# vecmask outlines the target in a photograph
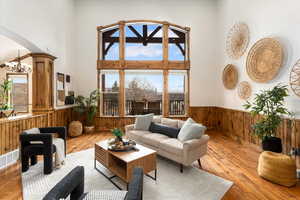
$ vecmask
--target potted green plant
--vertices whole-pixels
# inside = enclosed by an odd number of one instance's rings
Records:
[[[118,128],[115,128],[111,131],[112,133],[116,138],[118,142],[119,141],[122,142],[123,141],[122,137],[123,135],[123,131],[122,130]]]
[[[0,118],[5,117],[6,117],[10,114],[9,113],[13,112],[12,109],[12,108],[9,103],[9,91],[10,91],[12,86],[12,82],[8,80],[4,80],[2,84],[0,84]]]
[[[74,109],[74,111],[79,113],[85,115],[84,132],[86,133],[90,133],[94,131],[95,129],[94,123],[94,119],[96,115],[97,111],[97,103],[99,99],[100,94],[98,90],[95,90],[90,93],[89,97],[85,97],[81,95],[79,95],[75,98],[75,102],[78,106],[77,105]]]
[[[262,149],[266,151],[271,151],[281,153],[282,151],[282,143],[280,138],[276,137],[277,128],[279,127],[282,120],[283,115],[292,115],[284,105],[285,98],[289,96],[288,91],[288,86],[279,84],[273,88],[268,90],[263,90],[260,94],[256,94],[253,102],[251,104],[248,100],[244,106],[246,110],[250,110],[251,114],[254,116],[260,115],[262,118],[252,126],[254,132],[262,141]]]

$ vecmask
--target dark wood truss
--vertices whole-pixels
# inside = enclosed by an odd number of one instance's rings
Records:
[[[163,38],[161,37],[154,37],[156,33],[162,29],[162,25],[157,27],[148,35],[148,25],[143,25],[142,28],[142,34],[139,33],[132,25],[128,25],[128,27],[132,33],[136,36],[134,37],[126,37],[125,39],[126,43],[140,43],[146,46],[149,44],[155,44],[163,43]],[[109,30],[102,33],[102,45],[103,59],[105,59],[105,57],[112,46],[120,41],[120,37],[111,36],[119,30],[119,28],[115,28],[110,30]],[[171,44],[175,44],[179,49],[183,56],[186,54],[185,47],[186,38],[185,33],[172,28],[170,28],[171,31],[179,37],[169,37],[167,41]]]

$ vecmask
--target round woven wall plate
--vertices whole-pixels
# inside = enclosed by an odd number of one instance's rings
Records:
[[[253,81],[261,83],[265,83],[275,78],[279,71],[282,65],[283,57],[283,49],[281,45],[277,40],[270,38],[264,38],[255,43],[249,52],[246,65],[248,75]]]
[[[238,73],[234,65],[230,64],[229,64],[224,68],[223,72],[223,76],[222,77],[223,83],[225,87],[225,88],[230,89],[234,89],[236,87],[238,80]]]
[[[226,51],[229,57],[233,59],[238,59],[246,52],[249,42],[249,30],[247,25],[243,23],[237,23],[231,28],[228,34],[226,42]]]
[[[240,83],[239,82],[238,89],[238,95],[241,99],[246,100],[250,97],[252,93],[252,89],[250,84],[248,82],[244,81]]]
[[[295,94],[299,97],[300,97],[300,60],[298,60],[296,64],[293,67],[290,73],[290,84],[291,88]]]

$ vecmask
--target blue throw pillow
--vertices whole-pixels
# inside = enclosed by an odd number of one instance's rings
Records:
[[[159,133],[167,136],[171,138],[177,138],[178,135],[180,131],[180,128],[176,128],[160,125],[152,122],[149,128],[149,131],[155,133]]]

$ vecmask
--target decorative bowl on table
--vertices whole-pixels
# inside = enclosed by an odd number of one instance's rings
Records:
[[[123,139],[122,141],[118,140],[115,138],[114,138],[108,141],[108,150],[120,152],[122,152],[134,150],[136,149],[136,145],[135,141],[131,140]]]

